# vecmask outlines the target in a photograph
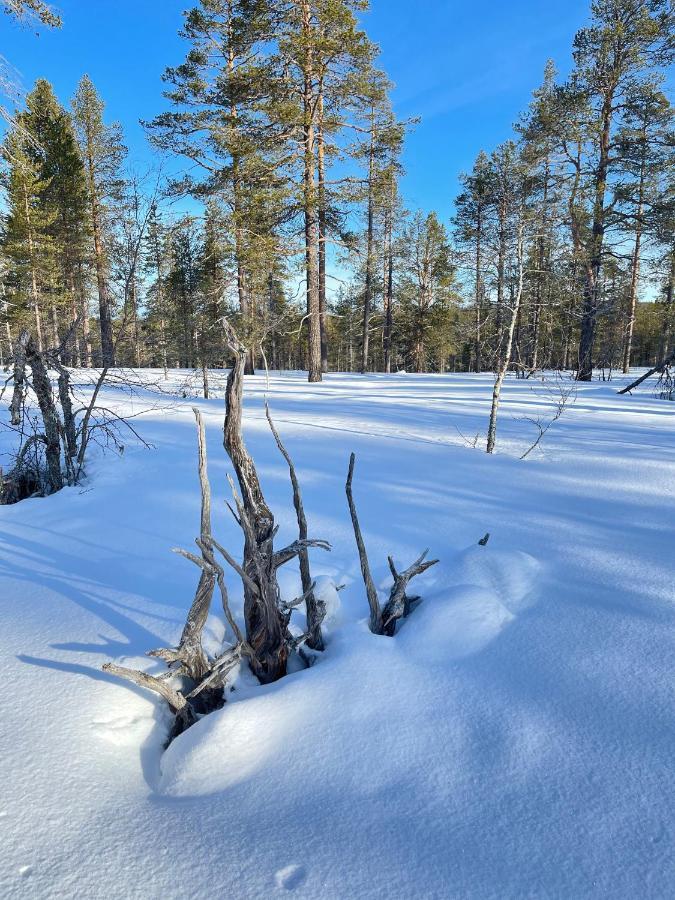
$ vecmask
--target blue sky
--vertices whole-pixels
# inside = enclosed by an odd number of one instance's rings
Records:
[[[422,120],[409,137],[405,152],[403,194],[411,206],[437,210],[444,220],[451,216],[459,171],[469,169],[480,148],[489,150],[510,135],[512,124],[541,80],[546,59],[552,56],[563,75],[570,68],[572,35],[587,20],[589,0],[460,0],[371,0],[371,11],[363,18],[367,32],[382,48],[381,64],[395,84],[394,108],[401,117],[420,116]],[[133,159],[142,167],[151,155],[138,119],[148,119],[163,109],[161,74],[166,66],[181,62],[187,45],[178,37],[182,10],[191,5],[187,0],[63,0],[58,5],[64,20],[63,30],[39,34],[13,26],[5,16],[0,17],[1,52],[19,71],[26,89],[41,75],[53,83],[60,98],[67,102],[82,74],[88,72],[107,103],[108,117],[122,122]]]

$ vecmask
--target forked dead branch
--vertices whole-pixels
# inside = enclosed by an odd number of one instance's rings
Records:
[[[409,597],[406,592],[409,582],[415,577],[438,563],[437,559],[427,561],[428,548],[408,568],[400,572],[396,569],[392,556],[388,556],[388,564],[393,578],[393,582],[387,603],[381,608],[373,579],[353,497],[352,485],[355,461],[355,454],[351,453],[346,488],[349,508],[367,597],[370,609],[370,629],[373,633],[394,636],[397,621],[407,616],[415,602],[419,600],[417,596]]]

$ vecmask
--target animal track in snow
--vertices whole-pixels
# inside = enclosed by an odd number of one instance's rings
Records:
[[[280,889],[290,891],[294,890],[302,884],[306,877],[306,872],[303,866],[295,864],[291,864],[279,870],[275,874],[275,884]]]
[[[92,720],[91,724],[97,733],[104,739],[116,745],[120,745],[137,742],[146,730],[148,721],[146,717],[130,715],[116,715]]]

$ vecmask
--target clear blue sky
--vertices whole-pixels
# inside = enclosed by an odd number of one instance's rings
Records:
[[[510,135],[511,125],[528,102],[532,90],[540,83],[546,58],[553,57],[563,75],[570,68],[572,35],[587,20],[589,0],[386,0],[371,0],[371,12],[364,17],[365,30],[382,48],[381,64],[396,85],[394,100],[397,113],[402,117],[421,116],[422,120],[408,139],[404,162],[407,172],[402,191],[410,205],[437,210],[443,219],[450,217],[459,172],[469,168],[480,148],[489,150]],[[189,0],[62,0],[58,4],[65,26],[58,32],[41,31],[41,35],[11,25],[6,16],[0,16],[0,51],[20,72],[25,89],[40,75],[52,82],[63,103],[70,98],[81,75],[88,72],[107,103],[108,117],[122,122],[133,159],[142,166],[150,154],[139,120],[151,118],[165,107],[160,76],[166,66],[181,62],[187,46],[178,36],[182,10],[190,6]]]

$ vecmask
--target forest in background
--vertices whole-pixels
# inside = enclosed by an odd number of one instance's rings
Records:
[[[551,61],[509,141],[480,153],[471,171],[464,174],[452,221],[443,223],[433,211],[407,208],[399,190],[403,141],[415,121],[399,121],[392,107],[390,81],[378,65],[378,51],[361,26],[366,0],[203,0],[184,15],[185,59],[164,72],[169,110],[146,124],[148,139],[158,151],[156,170],[138,174],[128,156],[121,127],[107,120],[104,99],[84,74],[73,99],[58,98],[46,78],[38,80],[15,112],[8,112],[2,151],[5,201],[0,240],[0,365],[9,360],[22,327],[32,330],[38,349],[61,348],[61,360],[69,366],[225,368],[231,362],[224,321],[230,321],[251,349],[246,368],[306,369],[312,382],[328,371],[514,371],[523,378],[543,368],[574,370],[579,380],[590,380],[593,368],[629,370],[631,365],[654,365],[673,352],[675,265],[673,119],[667,88],[673,48],[673,12],[664,0],[596,0],[573,42],[573,72],[561,82]],[[6,10],[37,13],[45,27],[59,27],[59,20],[41,2],[9,0]],[[184,159],[183,175],[168,180],[161,171],[165,155]],[[174,214],[176,198],[191,198],[190,214]]]

